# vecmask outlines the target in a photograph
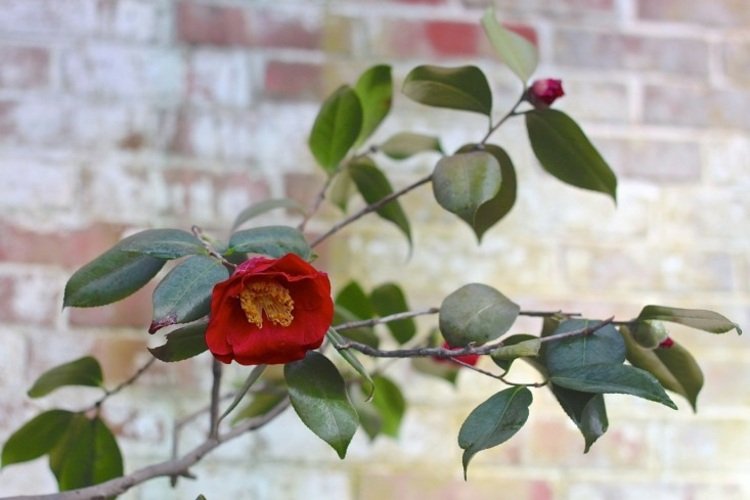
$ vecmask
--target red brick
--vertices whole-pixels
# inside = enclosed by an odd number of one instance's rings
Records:
[[[315,49],[320,46],[322,34],[319,27],[312,23],[301,23],[298,16],[293,17],[287,14],[283,14],[264,9],[254,11],[248,14],[250,20],[252,45],[261,47]]]
[[[2,46],[0,52],[0,88],[15,88],[24,90],[44,88],[49,85],[50,75],[50,56],[48,50],[40,47],[8,46]]]
[[[709,1],[701,0],[638,0],[638,17],[642,19],[672,22],[684,22],[702,25],[710,25],[726,27],[746,27],[750,22],[750,12],[745,2],[734,0],[713,0]]]
[[[145,335],[152,318],[152,305],[151,298],[153,290],[156,284],[152,282],[130,296],[120,301],[105,306],[89,308],[69,308],[69,325],[76,327],[129,327],[142,329]]]
[[[198,44],[209,44],[225,46],[230,45],[247,45],[250,40],[245,12],[242,8],[231,6],[204,5],[187,2],[179,2],[177,6],[177,32],[179,40],[183,42]]]
[[[316,64],[276,61],[272,60],[267,63],[264,82],[265,96],[273,98],[306,99],[316,99],[320,97],[323,85],[323,71],[322,66]]]
[[[425,29],[425,34],[433,50],[436,55],[449,57],[456,56],[468,56],[476,54],[480,37],[479,28],[477,24],[460,23],[449,21],[434,21],[426,24]]]

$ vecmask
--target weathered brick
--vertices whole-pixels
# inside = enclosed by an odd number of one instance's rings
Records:
[[[658,1],[644,0],[638,0],[637,10],[639,18],[643,19],[670,22],[682,22],[723,27],[740,27],[750,25],[750,13],[742,0],[718,0],[707,2],[700,0],[662,0]]]
[[[264,90],[264,95],[271,98],[288,99],[316,99],[321,97],[323,85],[323,69],[321,65],[308,63],[271,60],[267,64],[265,69]]]
[[[143,42],[157,42],[161,43],[169,41],[171,37],[172,6],[168,0],[100,0],[99,9],[104,25],[103,29],[106,33],[122,39]]]
[[[649,85],[645,87],[644,98],[644,118],[647,123],[663,125],[675,125],[697,127],[726,127],[739,128],[745,130],[750,128],[750,114],[745,112],[744,105],[747,101],[750,93],[736,90],[724,90],[701,88],[680,85],[662,86]]]
[[[152,320],[152,307],[151,296],[156,284],[152,282],[132,295],[120,301],[105,306],[90,308],[70,308],[68,318],[69,324],[74,327],[130,327],[140,329],[145,333]]]
[[[563,86],[566,95],[554,104],[556,108],[568,111],[577,120],[593,120],[608,123],[627,123],[630,119],[628,102],[629,94],[627,87],[620,83],[605,82],[575,79],[565,75]]]
[[[251,43],[254,46],[273,48],[315,49],[320,46],[322,39],[322,20],[319,12],[312,11],[304,12],[292,10],[279,10],[270,9],[254,9],[248,15],[250,21]]]
[[[0,60],[2,64],[0,68],[0,88],[8,88],[24,90],[39,89],[47,87],[50,83],[50,55],[48,50],[40,47],[22,46],[0,46]]]
[[[100,20],[98,14],[98,0],[72,0],[68,2],[59,2],[55,0],[4,0],[2,4],[3,14],[0,18],[0,32],[9,34],[18,33],[22,34],[49,35],[65,34],[70,35],[89,35],[97,33],[100,29]]]
[[[532,15],[536,17],[567,20],[572,19],[578,21],[591,19],[600,22],[604,20],[616,20],[618,15],[615,0],[561,0],[551,3],[544,0],[527,0],[520,2],[513,0],[462,0],[463,5],[474,8],[485,8],[491,6],[495,7],[500,16],[522,17]]]
[[[187,95],[191,102],[198,104],[229,106],[240,108],[246,107],[250,104],[253,91],[249,61],[243,52],[236,51],[204,50],[199,49],[193,51],[190,55],[187,76]]]
[[[648,180],[660,184],[699,182],[701,177],[701,158],[699,144],[695,142],[640,140],[605,140],[598,141],[602,154],[611,165],[615,166],[617,174],[627,178]]]
[[[59,274],[42,271],[34,271],[30,270],[19,272],[0,272],[0,295],[4,298],[0,303],[0,320],[5,324],[16,323],[26,325],[52,327],[57,321],[62,300]]]
[[[722,46],[722,59],[724,71],[731,81],[745,87],[750,86],[750,55],[750,42],[745,41],[741,42],[727,41]]]
[[[52,209],[62,209],[69,208],[73,205],[76,195],[79,178],[78,169],[67,163],[64,158],[54,157],[42,157],[9,155],[0,156],[0,177],[3,181],[0,185],[0,207],[8,213],[42,214]]]
[[[746,186],[750,184],[750,176],[746,176],[747,159],[750,155],[750,140],[743,135],[724,135],[720,137],[712,138],[702,144],[706,181],[721,185],[741,185]]]
[[[177,10],[177,34],[180,41],[197,44],[230,45],[245,45],[250,41],[244,9],[239,7],[202,4],[183,1],[176,4]]]
[[[140,336],[129,336],[122,334],[107,335],[103,334],[98,335],[91,349],[91,355],[95,357],[102,366],[104,378],[108,387],[112,387],[125,380],[129,379],[145,362],[142,358],[148,359],[151,355],[146,351],[147,335],[143,331]]]
[[[237,113],[233,112],[189,110],[185,109],[179,113],[174,139],[171,146],[174,151],[202,157],[236,160],[248,160],[253,158],[257,150],[254,145],[258,142],[255,138],[256,124],[252,114],[248,112]]]

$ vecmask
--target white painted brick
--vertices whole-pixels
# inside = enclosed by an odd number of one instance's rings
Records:
[[[190,59],[188,77],[188,93],[190,101],[199,104],[203,104],[227,106],[242,108],[247,107],[251,102],[251,94],[252,88],[250,70],[248,61],[244,53],[240,51],[223,51],[204,49],[199,49],[192,53]]]
[[[79,183],[79,171],[62,157],[47,156],[3,155],[0,159],[0,209],[7,212],[31,212],[43,217],[46,212],[51,209],[64,209],[73,206]]]

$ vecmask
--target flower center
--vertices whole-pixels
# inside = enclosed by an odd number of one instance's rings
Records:
[[[263,323],[263,313],[274,324],[286,327],[292,323],[294,303],[287,288],[273,281],[258,281],[248,284],[240,294],[240,305],[246,316],[248,322],[262,329]]]

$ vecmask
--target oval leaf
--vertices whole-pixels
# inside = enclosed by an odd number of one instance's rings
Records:
[[[458,444],[464,451],[462,459],[465,479],[467,474],[467,468],[470,460],[478,452],[498,445],[506,441],[511,437],[524,425],[528,418],[532,395],[528,388],[522,387],[512,387],[495,394],[472,411],[463,424],[458,434]]]
[[[617,180],[615,175],[575,121],[561,111],[553,109],[536,109],[526,113],[526,126],[533,151],[544,169],[553,176],[568,184],[585,189],[601,192],[610,195],[616,202],[616,192]]]
[[[354,193],[354,183],[348,170],[349,169],[344,168],[335,176],[327,195],[328,200],[344,212],[346,212],[349,200],[350,200]]]
[[[172,362],[184,360],[198,355],[208,350],[205,338],[206,322],[202,322],[180,328],[169,333],[166,337],[166,343],[160,346],[148,349],[153,356],[158,359],[165,362]]]
[[[335,449],[340,458],[344,458],[349,444],[358,426],[357,414],[346,393],[344,381],[334,365],[326,357],[315,351],[309,351],[304,359],[284,365],[284,372],[292,405],[302,422],[319,437]]]
[[[490,88],[484,73],[477,66],[466,66],[451,68],[425,65],[414,68],[407,76],[403,85],[402,92],[414,101],[427,105],[476,112],[490,116],[492,109],[492,96]]]
[[[345,85],[336,90],[322,105],[314,123],[309,140],[309,147],[316,160],[329,174],[333,173],[358,138],[362,126],[363,114],[359,98],[353,89]]]
[[[207,315],[210,309],[210,302],[213,286],[217,283],[229,277],[229,272],[224,266],[214,258],[203,256],[192,256],[173,268],[164,278],[155,289],[153,293],[153,320],[149,329],[149,333],[154,333],[163,327],[177,323],[184,323],[193,321]]]
[[[300,231],[288,226],[264,226],[235,232],[230,239],[227,255],[239,253],[250,253],[266,255],[274,258],[278,258],[289,253],[294,253],[306,260],[311,260],[312,250]]]
[[[42,413],[33,418],[12,434],[5,443],[2,450],[2,457],[0,465],[4,467],[11,464],[33,460],[46,454],[55,446],[60,438],[65,432],[75,413],[59,409],[53,409]]]
[[[408,311],[409,307],[403,290],[396,283],[384,283],[373,289],[370,295],[370,301],[376,313],[381,317]],[[392,335],[400,344],[404,344],[413,338],[416,333],[416,324],[413,318],[408,318],[401,320],[388,322],[386,325]]]
[[[505,28],[496,20],[493,9],[488,8],[482,18],[481,24],[491,44],[502,60],[521,80],[525,84],[534,72],[538,64],[538,52],[535,46],[523,37]]]
[[[378,149],[391,158],[398,160],[408,158],[418,153],[432,151],[442,154],[442,148],[439,140],[437,137],[408,132],[402,132],[394,135],[387,139]]]
[[[739,326],[723,316],[713,311],[694,309],[685,309],[663,306],[653,305],[649,305],[644,307],[638,317],[638,320],[658,320],[681,324],[690,327],[706,331],[712,333],[725,333],[735,329],[740,336],[742,332]]]
[[[585,441],[584,453],[588,452],[595,441],[608,430],[608,420],[604,398],[602,394],[587,393],[563,388],[553,384],[549,384],[554,396],[566,413],[579,429],[583,436]]]
[[[456,347],[463,347],[472,343],[480,345],[499,337],[508,331],[517,318],[521,308],[494,288],[482,284],[472,283],[464,286],[455,291],[445,298],[440,308],[439,317],[440,331],[451,346]]]
[[[361,146],[373,133],[388,114],[391,108],[393,89],[391,73],[391,67],[387,65],[375,65],[364,72],[360,77],[355,85],[354,89],[361,103],[363,116],[361,130],[356,144]]]
[[[541,351],[541,358],[550,375],[554,375],[559,372],[595,364],[607,364],[618,365],[624,363],[626,350],[623,339],[614,326],[608,324],[592,333],[584,335],[579,335],[549,342],[545,342]],[[585,319],[563,320],[550,337],[596,326],[601,322]]]
[[[150,229],[135,234],[125,239],[118,245],[121,250],[142,254],[161,259],[174,259],[190,255],[206,254],[206,252],[200,240],[188,232],[176,229]]]
[[[101,387],[103,380],[102,371],[100,365],[96,359],[90,356],[86,356],[53,368],[42,374],[28,391],[28,395],[33,398],[37,398],[46,395],[58,388],[65,386],[82,386]]]
[[[350,281],[338,292],[335,298],[335,302],[336,306],[342,306],[354,315],[359,319],[365,319],[372,318],[375,314],[375,312],[369,298],[359,283],[355,281]]]
[[[244,209],[236,218],[232,226],[233,231],[251,219],[266,213],[270,211],[282,208],[303,215],[305,214],[305,208],[296,201],[288,198],[276,198],[262,201],[254,204]]]

